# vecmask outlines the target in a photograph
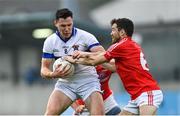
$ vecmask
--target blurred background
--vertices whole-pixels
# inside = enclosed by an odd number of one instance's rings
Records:
[[[48,98],[54,87],[56,80],[45,80],[40,77],[40,66],[43,43],[46,37],[53,33],[55,29],[53,22],[56,10],[65,7],[71,9],[74,14],[74,18],[75,26],[90,32],[96,36],[102,45],[107,49],[111,43],[110,32],[111,32],[110,21],[113,18],[126,17],[132,19],[135,24],[135,33],[133,37],[143,48],[150,68],[150,71],[161,87],[164,93],[164,101],[161,105],[158,111],[159,116],[168,114],[175,115],[180,114],[180,0],[0,0],[0,115],[12,114],[27,115],[40,115],[44,114]],[[113,74],[110,84],[114,92],[115,97],[122,109],[127,103],[129,99],[128,95],[124,90],[117,74]],[[72,109],[68,108],[64,114],[72,115]]]

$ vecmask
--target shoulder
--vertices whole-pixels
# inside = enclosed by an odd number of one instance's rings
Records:
[[[88,36],[86,37],[90,36],[88,37],[92,36],[90,37],[96,37],[94,35],[87,31],[77,28],[76,27],[77,33],[78,34],[82,36]]]
[[[46,38],[44,42],[45,43],[51,43],[56,40],[57,36],[56,33],[53,33],[53,34]]]
[[[123,39],[118,42],[111,45],[108,49],[108,51],[118,50],[122,47],[127,44],[128,39],[125,38]]]
[[[51,34],[49,37],[48,36],[46,40],[52,40],[57,37],[56,33]]]

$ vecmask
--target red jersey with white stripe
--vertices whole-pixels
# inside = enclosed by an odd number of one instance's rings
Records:
[[[157,83],[153,78],[151,74],[149,72],[149,68],[148,70],[146,59],[145,61],[144,55],[142,51],[140,46],[129,37],[122,39],[118,42],[112,45],[107,51],[104,56],[107,60],[111,60],[113,57],[115,60],[116,70],[121,79],[124,86],[127,91],[131,96],[132,101],[133,100],[139,96],[142,92],[154,90],[159,90],[160,88]]]

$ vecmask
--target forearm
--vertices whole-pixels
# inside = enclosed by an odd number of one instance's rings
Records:
[[[86,65],[97,66],[95,65],[101,64],[107,61],[106,60],[105,58],[104,60],[104,56],[103,58],[102,54],[95,55],[93,54],[89,54],[88,57],[82,58],[77,59],[76,62],[76,63]]]
[[[91,65],[92,66],[97,65],[101,63],[101,58],[99,61],[98,58],[99,57],[101,56],[98,56],[102,54],[95,53],[85,52],[81,52],[81,53],[78,57],[68,56],[64,57],[64,59],[72,63],[74,63],[86,65]]]
[[[72,55],[72,57],[66,57],[65,59],[71,62],[72,63],[76,63],[86,65],[91,65],[93,66],[106,62],[106,60],[104,56],[105,50],[103,49],[99,51],[98,51],[95,49],[94,49],[90,52],[75,51]]]
[[[91,57],[86,58],[88,57],[84,58],[80,58],[75,61],[75,63],[86,65],[94,66],[97,65],[97,64],[94,59],[89,58]]]
[[[50,69],[50,67],[52,63],[52,59],[50,59],[42,58],[41,63],[41,75],[43,78],[52,79],[53,77],[52,73],[53,75],[53,73]]]
[[[45,67],[41,69],[41,76],[44,78],[48,79],[52,79],[53,78],[53,74],[52,76],[53,72],[51,70]]]
[[[97,56],[97,55],[102,53],[102,51],[98,51],[100,52],[81,52],[82,54],[81,53],[80,58],[86,58],[90,57],[92,59],[91,57],[93,56]]]

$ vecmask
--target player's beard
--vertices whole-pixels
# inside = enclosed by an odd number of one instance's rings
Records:
[[[113,44],[119,41],[120,38],[117,38],[112,36],[112,44]]]

